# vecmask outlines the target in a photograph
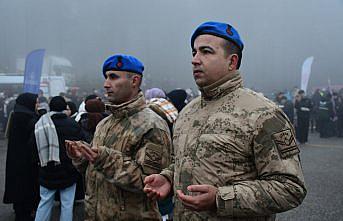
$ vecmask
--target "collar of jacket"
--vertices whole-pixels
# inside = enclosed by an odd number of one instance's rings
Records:
[[[59,119],[63,118],[67,118],[67,117],[66,113],[62,112],[59,112],[52,111],[48,112],[52,115],[49,115],[54,118],[58,118]]]
[[[213,100],[218,99],[235,90],[243,86],[243,83],[240,72],[238,70],[230,74],[225,76],[216,82],[208,86],[198,89],[201,91],[202,97],[205,100]]]
[[[108,104],[106,105],[106,109],[109,110],[114,118],[119,118],[128,117],[142,110],[146,107],[145,99],[142,91],[140,91],[136,97],[129,101],[121,104],[119,105]]]

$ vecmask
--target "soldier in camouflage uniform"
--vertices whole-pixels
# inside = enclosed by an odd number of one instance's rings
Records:
[[[299,157],[299,150],[294,137],[294,130],[291,123],[281,109],[263,96],[243,87],[241,75],[239,69],[243,44],[236,30],[231,25],[214,22],[206,22],[197,28],[192,37],[191,44],[193,51],[193,75],[202,95],[191,102],[180,114],[174,127],[173,141],[175,157],[175,162],[160,173],[146,177],[144,190],[150,198],[162,198],[174,191],[177,195],[175,205],[174,220],[235,220],[246,221],[275,220],[275,214],[297,207],[307,195]]]
[[[148,175],[159,172],[170,164],[171,148],[171,141],[169,129],[164,120],[146,106],[144,97],[139,88],[141,83],[143,65],[135,57],[124,55],[116,55],[107,59],[104,64],[103,72],[106,79],[104,84],[110,103],[107,107],[112,114],[98,124],[91,147],[87,147],[86,143],[68,141],[67,147],[69,156],[73,159],[73,163],[81,173],[85,173],[86,185],[85,208],[85,221],[139,220],[162,220],[155,201],[149,200],[143,190],[144,185],[143,180]]]

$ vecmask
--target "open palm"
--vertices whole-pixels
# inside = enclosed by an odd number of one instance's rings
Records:
[[[154,174],[145,178],[144,183],[145,183],[144,192],[146,192],[149,198],[158,199],[162,199],[166,197],[170,193],[171,189],[171,183],[163,176],[158,174]]]

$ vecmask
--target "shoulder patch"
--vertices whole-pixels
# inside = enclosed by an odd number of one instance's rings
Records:
[[[299,153],[300,152],[296,143],[296,141],[292,132],[291,129],[288,129],[272,134],[272,139],[275,144],[277,147],[281,157],[282,158],[284,159]]]

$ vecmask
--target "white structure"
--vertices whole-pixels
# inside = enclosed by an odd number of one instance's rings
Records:
[[[67,59],[63,57],[51,56],[45,56],[44,58],[42,70],[42,77],[49,76],[63,76],[66,81],[66,82],[70,82],[74,81],[74,76],[76,76],[72,74],[72,66],[71,62]],[[24,73],[25,67],[25,60],[24,58],[21,58],[17,59],[16,64],[17,73]]]
[[[60,92],[66,92],[66,85],[65,80],[63,76],[43,76],[43,74],[41,78],[40,89],[43,91],[44,95],[48,97],[55,96],[59,95]],[[19,94],[20,93],[22,92],[22,89],[24,81],[24,77],[23,75],[19,75],[15,73],[7,74],[9,73],[0,73],[0,92],[2,89],[2,87],[10,87],[14,89],[14,91],[20,90]]]

